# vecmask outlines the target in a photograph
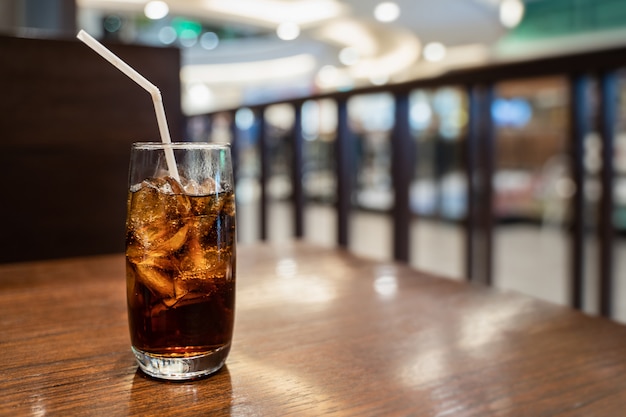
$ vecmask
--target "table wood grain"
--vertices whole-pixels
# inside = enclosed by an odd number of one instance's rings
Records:
[[[280,245],[258,244],[238,248],[237,311],[233,347],[225,368],[209,378],[191,382],[159,382],[138,373],[129,345],[125,299],[124,258],[116,255],[0,265],[0,415],[50,415],[113,416],[120,415],[317,416],[322,415],[379,416],[623,416],[626,409],[626,327],[518,294],[431,276],[398,264],[366,260],[339,249],[326,249],[300,242]]]

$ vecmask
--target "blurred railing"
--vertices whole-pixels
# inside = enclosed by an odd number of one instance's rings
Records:
[[[493,279],[494,188],[495,138],[492,109],[495,85],[500,82],[551,76],[566,76],[569,93],[567,142],[568,168],[573,184],[573,194],[568,201],[568,270],[570,289],[569,302],[575,309],[583,306],[585,257],[584,246],[586,207],[583,194],[585,177],[583,148],[586,135],[594,128],[599,132],[601,140],[600,196],[598,221],[593,227],[599,243],[599,277],[598,302],[600,314],[610,316],[612,311],[611,295],[615,271],[613,250],[615,229],[612,219],[615,207],[613,155],[618,113],[618,71],[626,65],[626,47],[605,50],[550,57],[451,71],[441,75],[400,84],[370,87],[248,106],[260,123],[256,130],[260,165],[260,239],[268,239],[268,181],[270,173],[270,158],[269,133],[263,115],[268,108],[277,104],[293,105],[295,115],[289,136],[292,186],[290,197],[293,207],[293,228],[296,239],[304,236],[304,212],[306,201],[303,185],[303,167],[306,162],[303,152],[303,104],[311,100],[333,100],[336,104],[336,128],[334,144],[335,171],[336,243],[345,248],[349,242],[350,214],[353,202],[355,162],[355,137],[349,123],[348,101],[355,96],[378,93],[391,93],[395,102],[394,122],[391,137],[391,171],[393,203],[389,212],[393,220],[393,258],[399,261],[408,261],[411,241],[409,224],[414,215],[410,208],[410,185],[416,166],[416,151],[410,124],[410,93],[415,90],[454,87],[464,89],[467,98],[468,120],[462,136],[465,176],[467,180],[466,207],[462,220],[464,232],[464,275],[467,279],[491,284]],[[237,155],[239,136],[234,114],[240,109],[227,109],[216,113],[205,115],[209,120],[227,115],[231,123],[233,151]],[[588,93],[591,82],[597,83],[598,116],[593,121],[592,98]]]

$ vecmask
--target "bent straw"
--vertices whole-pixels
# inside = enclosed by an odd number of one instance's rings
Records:
[[[112,64],[122,72],[142,87],[149,92],[152,97],[157,119],[158,126],[162,142],[166,144],[171,143],[164,107],[163,106],[161,93],[159,89],[131,67],[114,54],[98,41],[83,30],[80,30],[76,37]],[[170,175],[175,179],[180,182],[180,178],[178,172],[173,152],[171,148],[165,147],[165,153],[166,161]]]

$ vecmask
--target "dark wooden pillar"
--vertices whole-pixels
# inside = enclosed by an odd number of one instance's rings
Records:
[[[584,140],[589,128],[589,111],[588,100],[586,95],[589,82],[587,76],[577,75],[570,78],[570,154],[572,179],[575,185],[575,190],[572,200],[571,235],[570,264],[571,304],[574,308],[582,309],[584,302],[583,294],[584,290],[584,237],[585,233],[584,180],[585,175],[583,162],[584,154]]]
[[[468,185],[468,204],[466,242],[466,268],[469,279],[491,285],[493,281],[493,259],[494,255],[493,234],[493,227],[495,220],[495,215],[493,207],[493,180],[495,172],[495,131],[491,111],[491,107],[494,96],[494,85],[471,86],[468,91],[469,105],[469,124],[466,148],[467,155],[466,166]]]
[[[294,112],[295,116],[293,129],[292,160],[292,179],[294,222],[294,233],[296,238],[302,238],[304,235],[304,201],[303,178],[303,142],[302,119],[302,104],[298,103],[294,105]]]
[[[615,230],[613,218],[615,204],[613,191],[615,174],[613,163],[616,122],[618,99],[618,82],[615,72],[608,72],[601,75],[600,80],[600,91],[601,95],[599,112],[600,116],[600,130],[602,142],[602,159],[601,178],[602,192],[599,210],[599,226],[598,230],[599,252],[599,275],[600,279],[599,298],[599,311],[602,316],[611,317],[613,312],[613,302],[612,297],[614,266],[614,236]]]
[[[338,123],[337,121],[336,153],[337,205],[337,244],[342,247],[347,247],[349,242],[349,220],[351,208],[353,183],[352,182],[354,154],[353,137],[349,127],[348,116],[347,99],[342,97],[337,101]]]
[[[479,104],[478,93],[475,87],[469,86],[466,90],[467,94],[468,118],[468,123],[467,132],[465,140],[465,166],[467,201],[465,224],[465,275],[467,280],[471,281],[475,279],[477,274],[476,267],[477,246],[478,244],[477,237],[478,223],[476,206],[477,206],[478,181],[477,174],[477,145],[479,133],[478,129],[479,109]]]
[[[260,107],[255,113],[255,117],[258,118],[258,147],[260,162],[260,176],[259,180],[260,184],[260,206],[259,208],[260,212],[259,227],[260,239],[265,242],[268,238],[268,206],[269,202],[267,185],[268,183],[270,172],[270,163],[271,163],[269,154],[267,133],[265,117],[265,107]]]
[[[410,198],[410,185],[414,170],[414,148],[410,130],[409,117],[410,106],[408,90],[395,94],[395,123],[391,138],[392,158],[392,174],[394,194],[394,205],[392,210],[393,220],[393,256],[395,260],[408,263],[410,256],[410,239],[411,221]]]
[[[478,144],[479,146],[479,161],[482,180],[480,184],[481,188],[480,216],[480,223],[483,235],[483,252],[482,256],[483,268],[483,280],[488,285],[493,284],[494,234],[494,226],[496,214],[494,211],[494,189],[493,185],[495,173],[495,130],[491,110],[495,92],[493,85],[487,85],[481,90],[480,105],[480,136]]]

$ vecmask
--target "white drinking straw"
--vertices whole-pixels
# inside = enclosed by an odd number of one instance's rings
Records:
[[[156,114],[158,126],[162,142],[166,144],[172,143],[168,128],[160,90],[140,74],[85,31],[81,29],[76,37],[79,39],[112,64],[122,72],[150,93],[152,97]],[[166,161],[170,175],[179,182],[180,180],[173,152],[171,148],[165,148],[165,153]]]

